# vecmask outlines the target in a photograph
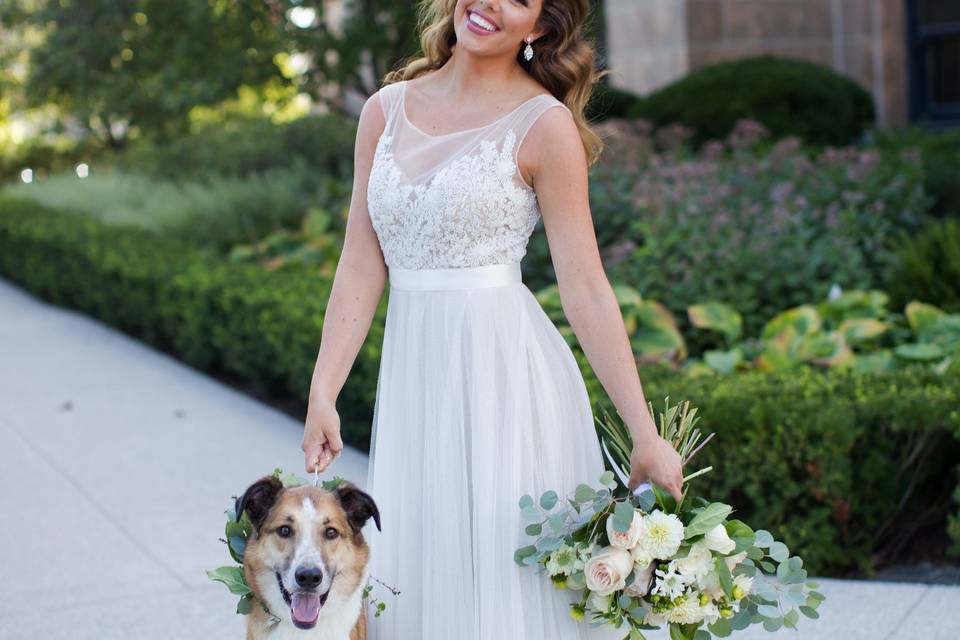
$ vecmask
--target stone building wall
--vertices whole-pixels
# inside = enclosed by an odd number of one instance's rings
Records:
[[[829,66],[861,83],[874,96],[879,123],[899,126],[907,121],[908,87],[905,18],[902,0],[607,0],[608,56],[613,84],[644,94],[652,91],[684,75],[689,71],[715,62],[765,54],[799,58]]]

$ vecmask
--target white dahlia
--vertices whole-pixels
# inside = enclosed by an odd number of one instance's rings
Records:
[[[655,510],[645,518],[646,526],[640,539],[639,544],[643,546],[644,550],[654,558],[666,560],[672,557],[678,550],[683,540],[684,526],[681,520],[674,514],[667,514],[659,510]]]

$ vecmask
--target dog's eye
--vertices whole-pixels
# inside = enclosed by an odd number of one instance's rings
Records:
[[[339,537],[339,532],[336,528],[332,527],[328,527],[324,532],[326,539],[333,539]]]
[[[287,538],[293,535],[293,531],[291,527],[287,525],[283,525],[277,529],[277,533],[282,537]]]

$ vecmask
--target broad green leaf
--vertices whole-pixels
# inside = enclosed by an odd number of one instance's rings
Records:
[[[250,587],[246,584],[242,569],[234,566],[223,566],[211,571],[206,571],[207,576],[212,580],[224,583],[232,593],[242,596],[251,592]]]
[[[697,514],[685,528],[684,533],[684,538],[689,538],[693,536],[706,533],[722,522],[732,511],[732,507],[723,503],[715,502],[709,505]]]
[[[917,301],[912,301],[905,306],[905,315],[911,328],[917,336],[922,336],[928,333],[935,325],[939,319],[946,315],[944,311],[933,305],[924,303]]]
[[[841,333],[848,344],[854,344],[872,339],[885,333],[890,328],[890,324],[874,318],[848,318],[842,322],[836,330]]]
[[[815,307],[808,305],[802,305],[782,312],[767,322],[763,329],[761,337],[765,340],[769,340],[780,334],[788,327],[792,327],[798,336],[810,335],[819,331],[821,327],[821,318]]]
[[[726,564],[724,557],[719,556],[714,559],[716,570],[720,584],[724,592],[728,599],[734,600],[732,576],[730,571]]]
[[[713,369],[721,373],[733,373],[736,369],[738,365],[744,361],[743,350],[736,348],[729,351],[709,350],[705,351],[703,355],[704,362]]]
[[[691,324],[699,328],[715,330],[724,334],[731,343],[740,337],[742,329],[742,319],[739,313],[731,306],[721,302],[713,301],[690,306],[687,310]]]
[[[894,349],[895,355],[906,360],[917,361],[925,361],[938,360],[946,355],[942,347],[935,343],[910,343],[898,345]]]

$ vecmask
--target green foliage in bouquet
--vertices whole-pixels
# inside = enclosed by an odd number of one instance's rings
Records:
[[[536,501],[528,494],[518,500],[526,532],[535,542],[515,550],[514,561],[523,566],[543,568],[555,586],[581,593],[579,600],[570,604],[570,614],[581,621],[590,613],[590,626],[608,625],[627,631],[624,640],[644,640],[643,631],[669,626],[671,640],[706,640],[714,636],[725,637],[754,623],[772,632],[782,627],[796,628],[800,614],[817,619],[817,607],[825,598],[808,579],[801,557],[791,556],[787,547],[762,528],[756,531],[740,520],[730,519],[733,507],[698,496],[687,500],[688,484],[679,502],[656,484],[630,492],[627,486],[631,440],[627,427],[606,413],[596,421],[601,425],[603,447],[615,469],[602,473],[599,490],[583,482],[562,501],[556,491],[548,490]],[[675,446],[685,465],[709,441],[712,434],[701,442],[696,413],[687,402],[671,406],[667,397],[658,421],[659,435]],[[712,470],[709,466],[685,477],[684,483]]]
[[[231,557],[239,566],[229,565],[206,571],[207,576],[212,580],[223,583],[232,593],[240,596],[237,606],[236,613],[246,615],[251,611],[255,595],[246,581],[243,571],[243,560],[245,548],[253,529],[245,510],[239,519],[233,508],[225,511],[227,518],[225,529],[225,538],[219,539],[226,544]],[[301,478],[291,473],[283,477],[281,468],[275,468],[271,475],[281,480],[284,487],[294,487],[304,484]],[[373,586],[368,584],[363,590],[363,598],[369,600],[374,606],[374,614],[377,618],[385,608],[385,604],[369,596]],[[343,482],[344,478],[336,476],[329,480],[321,481],[320,486],[329,491],[333,490]],[[264,612],[268,614],[272,624],[278,624],[281,620],[271,613],[264,602],[257,599]]]

